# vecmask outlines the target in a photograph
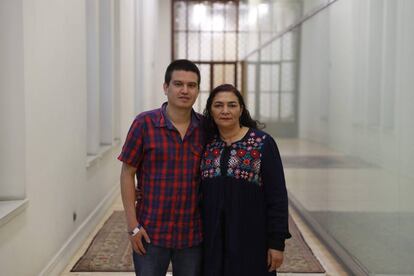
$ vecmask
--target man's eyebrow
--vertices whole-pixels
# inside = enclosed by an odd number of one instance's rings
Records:
[[[187,84],[193,84],[197,85],[197,82],[196,82],[191,81],[187,82]],[[180,80],[171,80],[174,82],[179,82],[183,83],[186,81]]]

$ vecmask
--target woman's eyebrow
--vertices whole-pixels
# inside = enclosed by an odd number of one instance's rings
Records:
[[[216,101],[214,102],[213,103],[213,104],[218,103],[222,104],[225,103],[229,104],[232,103],[230,104],[237,103],[237,101],[230,101],[226,102],[220,101]]]

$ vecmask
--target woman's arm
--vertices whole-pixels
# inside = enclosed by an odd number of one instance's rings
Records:
[[[261,171],[266,203],[267,223],[268,247],[276,250],[283,251],[285,246],[285,239],[290,238],[291,236],[288,227],[288,199],[282,162],[280,156],[276,143],[270,135],[265,138],[262,154],[262,158]]]

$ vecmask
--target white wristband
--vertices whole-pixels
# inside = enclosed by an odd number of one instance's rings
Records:
[[[133,237],[133,236],[137,235],[140,230],[141,226],[139,223],[133,230],[128,232],[129,235]]]

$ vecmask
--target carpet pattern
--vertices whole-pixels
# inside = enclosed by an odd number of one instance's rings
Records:
[[[71,270],[73,272],[126,272],[133,271],[132,255],[131,254],[132,250],[127,235],[125,217],[123,211],[115,211],[109,218],[96,235],[83,256],[78,261]],[[285,259],[283,264],[278,270],[278,272],[298,273],[323,273],[325,271],[310,249],[307,245],[293,220],[290,217],[289,222],[290,231],[292,235],[291,239],[287,240],[285,251]]]

